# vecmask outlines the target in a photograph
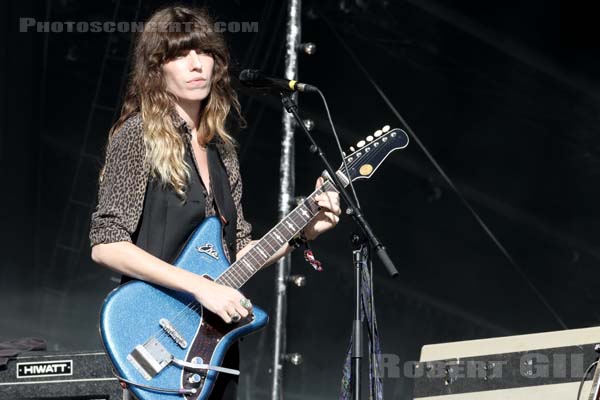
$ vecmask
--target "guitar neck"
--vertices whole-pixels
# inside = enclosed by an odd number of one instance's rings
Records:
[[[255,244],[247,253],[235,262],[216,280],[217,282],[237,289],[244,285],[257,271],[261,269],[270,258],[285,244],[298,234],[316,215],[320,210],[314,199],[318,195],[327,191],[337,191],[334,185],[328,179],[322,186],[317,189],[284,218]]]

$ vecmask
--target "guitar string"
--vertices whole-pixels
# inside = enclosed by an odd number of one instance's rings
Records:
[[[255,248],[262,247],[263,252],[265,249],[261,242],[267,244],[272,250],[277,251],[267,239],[271,231],[276,231],[278,226],[282,226],[291,234],[296,233],[280,222],[267,234],[243,257],[228,267],[217,279],[221,279],[226,273],[231,272],[233,267],[240,263],[243,258],[247,257],[252,259],[255,265],[260,265],[267,261],[268,256],[264,261],[257,257],[252,252]],[[294,213],[298,216],[303,217],[298,211],[304,206],[314,213],[311,217],[311,220],[317,214],[310,207],[308,200],[323,192],[327,183],[331,186],[331,182],[327,181],[321,187],[317,189],[301,204],[288,215],[285,219],[292,219],[296,226],[300,226],[299,231],[309,222],[303,220],[300,224],[294,220]],[[173,319],[171,323],[174,325],[175,321],[180,321],[183,317],[187,318],[190,312],[196,312],[201,306],[200,302],[194,301],[187,304]],[[241,284],[228,274],[227,277],[229,286],[234,287],[241,287],[253,274],[248,277],[238,275],[237,278],[241,280]],[[159,330],[159,340],[167,336],[167,333],[163,330]],[[254,268],[255,272],[259,269]]]
[[[226,282],[229,286],[237,288],[241,287],[253,274],[252,272],[249,277],[237,275],[230,276],[234,273],[237,264],[242,264],[243,258],[251,258],[255,265],[259,265],[267,261],[268,258],[262,261],[253,254],[252,250],[260,248],[266,250],[260,243],[264,241],[272,250],[277,251],[267,239],[273,231],[281,235],[281,231],[277,232],[277,226],[283,226],[290,234],[294,232],[282,223],[285,219],[291,219],[296,225],[300,226],[294,219],[294,212],[297,216],[302,207],[308,208],[313,214],[308,221],[303,221],[301,227],[295,233],[300,231],[318,212],[318,210],[312,210],[307,201],[326,190],[335,188],[332,182],[328,180],[322,186],[317,189],[306,199],[293,210],[290,213],[286,218],[279,223],[270,231],[243,257],[229,266],[216,280],[226,278],[230,282]],[[202,306],[198,301],[193,301],[185,305],[184,310],[180,310],[171,323],[180,321],[183,317],[187,317],[191,312],[195,312]],[[359,157],[351,162],[349,168],[354,168],[359,161],[369,161],[377,151],[371,154],[367,153],[362,157]],[[163,329],[159,329],[159,338],[167,337],[167,333]],[[256,273],[260,268],[253,268]],[[241,282],[236,281],[236,276]]]
[[[189,303],[170,321],[172,326],[176,326],[178,322],[185,318],[189,320],[190,314],[195,313],[200,309],[201,305],[198,301],[194,301]],[[231,287],[241,287],[250,277],[243,277],[238,275],[237,278],[227,275],[228,282],[224,282]],[[261,246],[262,238],[245,256],[252,259],[255,265],[259,265],[267,261],[268,257],[264,260],[254,256],[254,254],[249,252]],[[169,337],[168,333],[163,329],[159,329],[157,335],[155,335],[157,341],[162,342],[162,340]],[[269,245],[273,251],[276,251],[272,244],[268,240],[264,240],[265,244]],[[229,267],[226,271],[238,263],[236,262]],[[220,275],[219,280],[225,273],[225,272]],[[290,217],[292,217],[292,213],[290,213]],[[293,231],[289,232],[293,234]],[[263,251],[267,249],[263,249]]]
[[[269,259],[262,261],[253,255],[252,250],[257,249],[263,240],[272,250],[276,251],[272,244],[266,239],[273,231],[276,231],[278,226],[283,226],[291,233],[295,233],[282,223],[285,219],[292,219],[298,225],[293,219],[293,214],[298,212],[304,206],[310,211],[314,213],[308,221],[304,222],[303,226],[295,232],[296,234],[303,229],[318,212],[313,211],[308,204],[307,200],[311,199],[316,195],[323,193],[326,185],[330,185],[335,191],[335,187],[331,181],[327,180],[322,186],[317,189],[291,212],[288,216],[275,226],[261,239],[239,260],[235,262],[225,269],[221,275],[216,280],[222,279],[225,274],[228,278],[232,274],[235,269],[232,269],[245,258],[251,258],[257,266],[265,262]],[[189,318],[190,313],[195,313],[200,309],[201,305],[199,302],[194,300],[186,304],[184,308],[178,312],[174,318],[170,322],[173,327],[184,317]],[[249,277],[239,276],[236,277],[241,280],[241,285],[232,277],[228,283],[230,287],[239,288],[255,273],[252,272],[256,272],[262,267],[254,268]],[[377,152],[368,152],[363,156],[358,158],[349,163],[348,169],[354,168],[358,162],[367,162],[371,160]],[[169,336],[163,328],[156,330],[157,334],[153,335],[158,342]],[[278,232],[280,236],[281,231]],[[262,248],[263,251],[267,249]]]
[[[189,319],[191,313],[194,313],[199,310],[201,304],[196,301],[188,302],[185,307],[176,314],[176,316],[169,321],[173,327],[177,326],[176,322],[180,322],[183,318]],[[252,250],[260,246],[262,241],[268,236],[267,234],[243,257],[253,258],[254,264],[258,265],[267,261],[269,259],[262,261],[253,255]],[[233,286],[236,285],[240,287],[250,278],[248,277],[242,277],[238,275],[236,278],[241,279],[241,284],[233,278],[229,279],[229,286]],[[165,338],[170,337],[164,329],[158,329],[156,334],[153,336],[160,342]],[[235,262],[222,273],[218,279],[224,275],[228,271],[237,264],[240,263],[243,258]],[[276,250],[268,240],[263,241],[273,250]],[[319,190],[315,190],[315,192],[308,197],[310,198],[316,194],[323,193]],[[293,214],[298,211],[299,208],[291,211],[289,217],[293,218]],[[282,224],[290,233],[295,233],[289,230],[289,228]],[[281,224],[278,224],[273,228],[275,229]],[[295,221],[294,221],[297,226],[299,224]],[[267,250],[263,248],[262,251]]]
[[[335,190],[335,186],[328,180],[322,186],[317,189],[306,199],[293,210],[290,213],[288,217],[281,221],[270,231],[243,257],[229,266],[217,279],[218,280],[227,275],[230,282],[226,282],[233,287],[232,282],[239,288],[254,274],[252,272],[249,277],[240,277],[238,274],[237,278],[241,279],[241,284],[235,281],[233,277],[229,278],[230,272],[234,271],[233,267],[247,257],[253,259],[255,266],[265,262],[269,259],[261,261],[253,254],[252,250],[259,248],[263,240],[271,249],[275,251],[273,246],[267,239],[273,231],[281,235],[281,231],[277,232],[277,227],[281,225],[291,233],[295,233],[282,223],[286,219],[290,219],[298,225],[294,219],[294,213],[298,213],[302,207],[308,208],[313,214],[309,220],[304,222],[302,227],[297,231],[299,231],[317,214],[318,210],[313,211],[307,201],[308,200],[328,189],[324,186],[330,185]],[[200,309],[201,305],[198,301],[193,301],[186,304],[184,308],[178,312],[171,322],[172,326],[175,327],[175,322],[180,322],[184,317],[189,320],[189,315],[196,312]],[[359,157],[351,162],[349,168],[354,168],[358,162],[368,162],[377,152],[368,152],[363,157]],[[156,340],[160,342],[165,338],[169,337],[167,332],[161,328],[155,336]],[[255,273],[261,267],[253,268]]]
[[[281,235],[281,231],[278,232],[278,226],[283,226],[288,232],[297,234],[311,219],[315,217],[319,210],[312,210],[309,200],[329,189],[335,189],[335,187],[330,181],[326,181],[322,186],[317,189],[306,199],[293,210],[290,213],[286,218],[279,223],[270,231],[243,257],[228,267],[217,279],[218,280],[225,277],[229,280],[228,284],[233,287],[232,282],[236,287],[241,287],[253,274],[252,272],[249,277],[239,275],[236,277],[242,281],[237,283],[235,276],[229,276],[235,271],[234,267],[246,257],[253,259],[256,265],[264,264],[269,259],[261,260],[255,256],[252,250],[261,248],[262,242],[269,246],[273,251],[277,251],[268,240],[272,232],[276,232]],[[194,301],[189,303],[170,321],[173,326],[183,318],[189,319],[189,314],[194,313],[200,309],[201,305],[198,301]],[[372,154],[365,153],[364,157],[360,157],[353,163],[351,163],[352,167],[359,161],[369,161],[376,152]],[[302,219],[305,216],[300,213],[303,207],[308,209],[313,215],[307,220]],[[164,329],[160,329],[156,339],[160,342],[164,338],[169,336]],[[294,222],[293,226],[299,226],[295,232],[288,227],[282,222],[287,219]],[[301,216],[301,223],[296,222],[294,216]],[[254,272],[258,271],[260,268],[254,268]],[[284,244],[277,241],[280,246]],[[262,246],[263,251],[267,249]]]
[[[290,217],[295,213],[305,204],[307,204],[306,201],[323,192],[322,188],[327,184],[331,185],[331,181],[326,181],[323,186],[320,187],[308,196],[302,204],[300,204],[293,210],[282,220],[275,226],[266,234],[262,238],[257,245],[265,238],[271,235],[272,232],[276,230],[279,225],[284,226],[286,230],[290,232],[290,234],[295,234],[301,230],[305,225],[295,231],[296,232],[292,231],[282,223],[282,222]],[[237,262],[227,268],[221,275],[222,276],[230,272],[229,271]],[[311,211],[309,207],[310,212]]]
[[[197,301],[191,301],[170,320],[171,325],[175,327],[182,319],[183,318],[189,319],[191,313],[194,313],[200,309],[201,304]],[[260,245],[260,241],[243,257],[251,258],[254,264],[258,265],[263,262],[252,254],[252,251]],[[153,336],[160,342],[165,338],[169,337],[168,333],[160,327]],[[231,277],[228,283],[228,286],[233,287],[237,285],[242,286]],[[228,267],[219,277],[221,277],[228,271],[242,260],[242,258]],[[241,283],[243,285],[244,281],[243,279]],[[242,277],[238,277],[238,279]]]
[[[269,257],[262,261],[253,254],[252,250],[259,249],[263,240],[274,252],[276,250],[268,239],[273,231],[280,235],[282,231],[277,231],[277,226],[282,226],[291,233],[294,233],[282,222],[291,219],[296,225],[300,225],[294,219],[294,213],[298,214],[303,207],[305,207],[314,214],[306,221],[302,222],[302,226],[295,232],[295,234],[303,229],[311,219],[315,217],[319,210],[314,211],[307,202],[315,196],[322,193],[328,189],[336,189],[331,181],[327,180],[300,204],[285,218],[276,225],[251,248],[246,255],[226,268],[216,280],[227,278],[230,282],[226,282],[230,287],[239,288],[253,276],[262,267],[253,268],[248,277],[237,275],[240,282],[236,281],[234,273],[236,265],[242,263],[243,258],[251,258],[256,265],[264,264]],[[184,308],[177,313],[170,323],[175,328],[175,322],[180,322],[184,317],[189,320],[189,315],[198,311],[202,307],[199,302],[194,300],[186,304]],[[354,168],[359,161],[365,163],[371,160],[378,151],[368,152],[349,163],[348,169]],[[153,335],[157,341],[161,342],[164,338],[171,337],[163,328],[156,330],[157,334]],[[260,248],[264,251],[266,248]],[[325,187],[330,185],[330,188]],[[304,215],[299,216],[304,218]]]
[[[375,151],[374,151],[372,152],[366,152],[364,156],[360,157],[360,156],[355,160],[353,160],[350,164],[349,168],[354,168],[359,161],[364,163],[369,161],[374,157],[376,153],[380,153]],[[312,213],[313,211],[310,207],[306,202],[306,200],[301,204],[289,214],[289,217],[293,217],[292,216],[294,212],[298,212],[303,206],[307,207]],[[220,277],[227,274],[232,271],[229,270],[234,267],[237,263],[237,262],[228,267],[223,273],[222,273]],[[319,189],[323,188],[323,187],[328,184],[332,187],[331,188],[335,189],[335,187],[328,179]],[[237,286],[240,287],[250,278],[248,277],[242,276],[242,284]],[[319,194],[323,192],[323,190],[320,191],[320,193],[318,189],[309,196],[311,199],[314,195]],[[271,232],[272,231],[276,231],[277,227],[281,224],[277,224],[272,230],[265,235],[265,239]],[[274,250],[275,250],[271,244],[270,242],[266,241],[267,244]],[[260,240],[256,247],[260,247],[259,246],[261,243],[262,239]],[[391,131],[389,132],[391,133],[398,130],[395,129]],[[234,277],[240,278],[240,276],[238,275],[231,278],[236,278]],[[387,132],[386,135],[382,136],[383,137],[388,136]],[[326,191],[329,188],[325,188]],[[314,216],[314,214],[311,218],[311,220]],[[299,231],[303,228],[301,228],[297,231]],[[262,250],[266,250],[263,247]],[[288,219],[287,216],[286,219]],[[280,244],[283,245],[283,243]],[[284,226],[286,225],[281,225]]]

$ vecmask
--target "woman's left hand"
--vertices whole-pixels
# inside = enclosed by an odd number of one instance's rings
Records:
[[[314,219],[305,227],[304,231],[305,235],[308,240],[313,240],[321,234],[331,229],[337,225],[341,211],[339,198],[339,194],[334,191],[329,191],[320,194],[314,198],[317,204],[321,209]],[[324,178],[318,177],[315,189],[324,184]]]

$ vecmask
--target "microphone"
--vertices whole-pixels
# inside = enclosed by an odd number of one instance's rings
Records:
[[[308,84],[298,82],[294,80],[280,79],[265,76],[260,70],[252,69],[243,69],[239,76],[239,81],[245,86],[257,89],[269,89],[288,92],[317,92],[318,90],[316,87]]]

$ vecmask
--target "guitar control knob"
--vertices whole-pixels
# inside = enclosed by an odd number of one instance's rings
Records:
[[[189,383],[194,384],[196,384],[200,383],[202,378],[201,377],[199,374],[193,374],[193,375],[189,377]]]
[[[367,142],[370,142],[374,140],[373,136],[367,136],[366,138]]]
[[[192,358],[191,362],[195,364],[201,364],[203,363],[203,359],[200,357],[196,357]]]
[[[382,130],[376,130],[374,133],[374,137],[380,137],[382,134],[383,133]]]
[[[390,126],[388,125],[384,125],[386,126],[382,127],[382,132],[385,133],[389,131],[390,130]]]
[[[355,152],[356,151],[354,147],[351,146],[350,149],[351,152]]]
[[[362,140],[357,143],[357,147],[361,148],[362,147],[367,143],[363,140]]]

